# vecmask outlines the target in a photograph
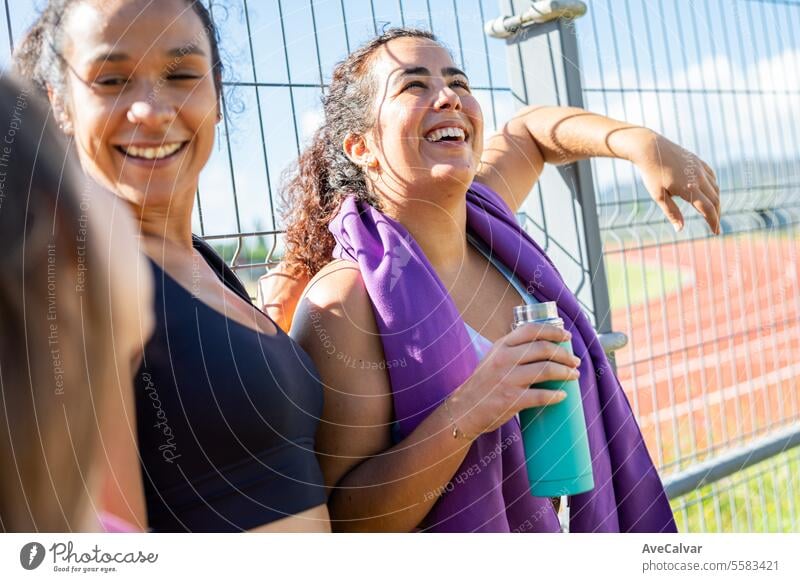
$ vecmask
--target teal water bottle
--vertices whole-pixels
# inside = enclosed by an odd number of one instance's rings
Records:
[[[550,497],[579,494],[594,489],[594,480],[579,382],[575,380],[563,381],[546,381],[531,386],[539,389],[562,390],[566,392],[566,398],[559,403],[522,410],[519,414],[528,475],[532,495],[539,497]],[[514,309],[514,328],[530,323],[553,325],[564,329],[563,320],[559,317],[555,301],[536,304],[519,306]],[[559,344],[572,354],[572,343],[568,341]]]

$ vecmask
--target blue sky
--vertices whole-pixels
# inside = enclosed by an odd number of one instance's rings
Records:
[[[800,74],[800,3],[745,0],[588,0],[589,13],[577,21],[586,108],[653,127],[719,165],[743,159],[798,158]],[[483,38],[482,21],[499,15],[498,1],[485,0],[314,0],[313,16],[308,0],[282,1],[282,28],[278,1],[248,0],[245,14],[243,0],[229,0],[225,11],[216,10],[230,82],[270,84],[275,86],[239,86],[229,92],[229,132],[220,131],[214,155],[202,177],[200,190],[205,234],[218,234],[272,227],[273,215],[268,193],[275,193],[283,171],[319,122],[320,75],[325,83],[336,61],[385,24],[432,26],[470,75],[473,86],[487,88],[477,91],[489,127],[513,114],[503,41]],[[605,161],[594,164],[599,187],[630,183],[634,175],[628,165]],[[8,0],[15,42],[34,17],[39,2]],[[8,28],[4,17],[0,29],[0,63],[9,62]],[[255,57],[251,61],[246,15]],[[235,187],[239,208],[238,221],[232,193]]]

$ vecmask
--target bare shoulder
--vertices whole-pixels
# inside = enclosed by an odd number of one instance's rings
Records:
[[[324,267],[312,278],[307,287],[306,293],[318,293],[329,292],[337,288],[341,288],[350,291],[362,288],[366,291],[361,273],[358,265],[350,261],[342,259],[337,259],[330,262]]]
[[[334,380],[344,380],[349,377],[358,375],[363,369],[360,363],[366,361],[383,361],[383,349],[370,298],[358,267],[349,261],[337,260],[327,265],[311,280],[298,304],[293,323],[291,335],[312,357],[323,375],[327,372]]]
[[[350,261],[336,259],[327,265],[308,283],[298,305],[296,317],[309,317],[315,310],[317,315],[325,315],[329,318],[345,317],[346,321],[342,325],[352,324],[358,329],[372,333],[377,332],[371,301],[358,266]]]
[[[383,363],[385,358],[370,298],[358,267],[348,261],[333,261],[312,279],[299,303],[290,334],[313,359],[321,377],[324,393],[324,405],[317,436],[317,454],[327,486],[333,486],[366,457],[377,454],[391,446],[390,428],[393,416],[390,379]]]

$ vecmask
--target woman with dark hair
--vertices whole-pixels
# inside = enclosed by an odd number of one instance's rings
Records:
[[[222,68],[216,29],[205,5],[193,0],[51,0],[16,55],[18,68],[46,91],[63,131],[70,136],[86,172],[125,201],[138,222],[142,250],[148,258],[156,281],[156,325],[135,378],[139,448],[147,514],[126,516],[156,531],[329,531],[329,524],[320,470],[314,454],[314,438],[323,400],[318,376],[308,356],[251,303],[245,289],[218,254],[191,234],[191,215],[200,173],[210,157],[220,110]]]
[[[629,159],[637,165],[650,192],[676,225],[683,219],[671,196],[688,199],[718,232],[719,197],[713,172],[702,160],[653,132],[572,108],[545,107],[524,109],[484,146],[482,114],[467,77],[430,33],[396,28],[367,43],[337,66],[324,101],[325,121],[301,159],[287,192],[294,197],[284,272],[298,279],[314,275],[294,315],[292,334],[316,362],[325,386],[325,404],[317,444],[326,485],[331,488],[329,507],[335,529],[378,531],[559,531],[559,523],[551,501],[529,495],[517,413],[524,408],[557,404],[565,395],[528,386],[547,380],[580,379],[596,488],[572,498],[570,531],[676,531],[671,510],[628,403],[585,315],[545,254],[521,229],[514,216],[547,162],[564,164],[593,155]],[[514,306],[538,301],[556,301],[567,331],[534,323],[510,332]],[[576,358],[555,344],[571,338]],[[681,170],[694,164],[693,181]]]
[[[4,79],[0,81],[0,126],[5,131],[0,163],[0,289],[0,475],[0,532],[40,532],[134,530],[101,512],[103,482],[124,483],[129,472],[126,463],[136,463],[136,456],[124,458],[135,443],[132,376],[153,325],[151,273],[136,249],[133,223],[125,210],[114,207],[114,196],[88,183],[55,126],[48,122],[48,111],[30,89]],[[129,503],[142,505],[134,490]]]

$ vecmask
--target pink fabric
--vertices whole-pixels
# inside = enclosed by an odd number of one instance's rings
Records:
[[[104,511],[98,516],[98,520],[104,533],[143,533],[137,527],[113,514]]]

